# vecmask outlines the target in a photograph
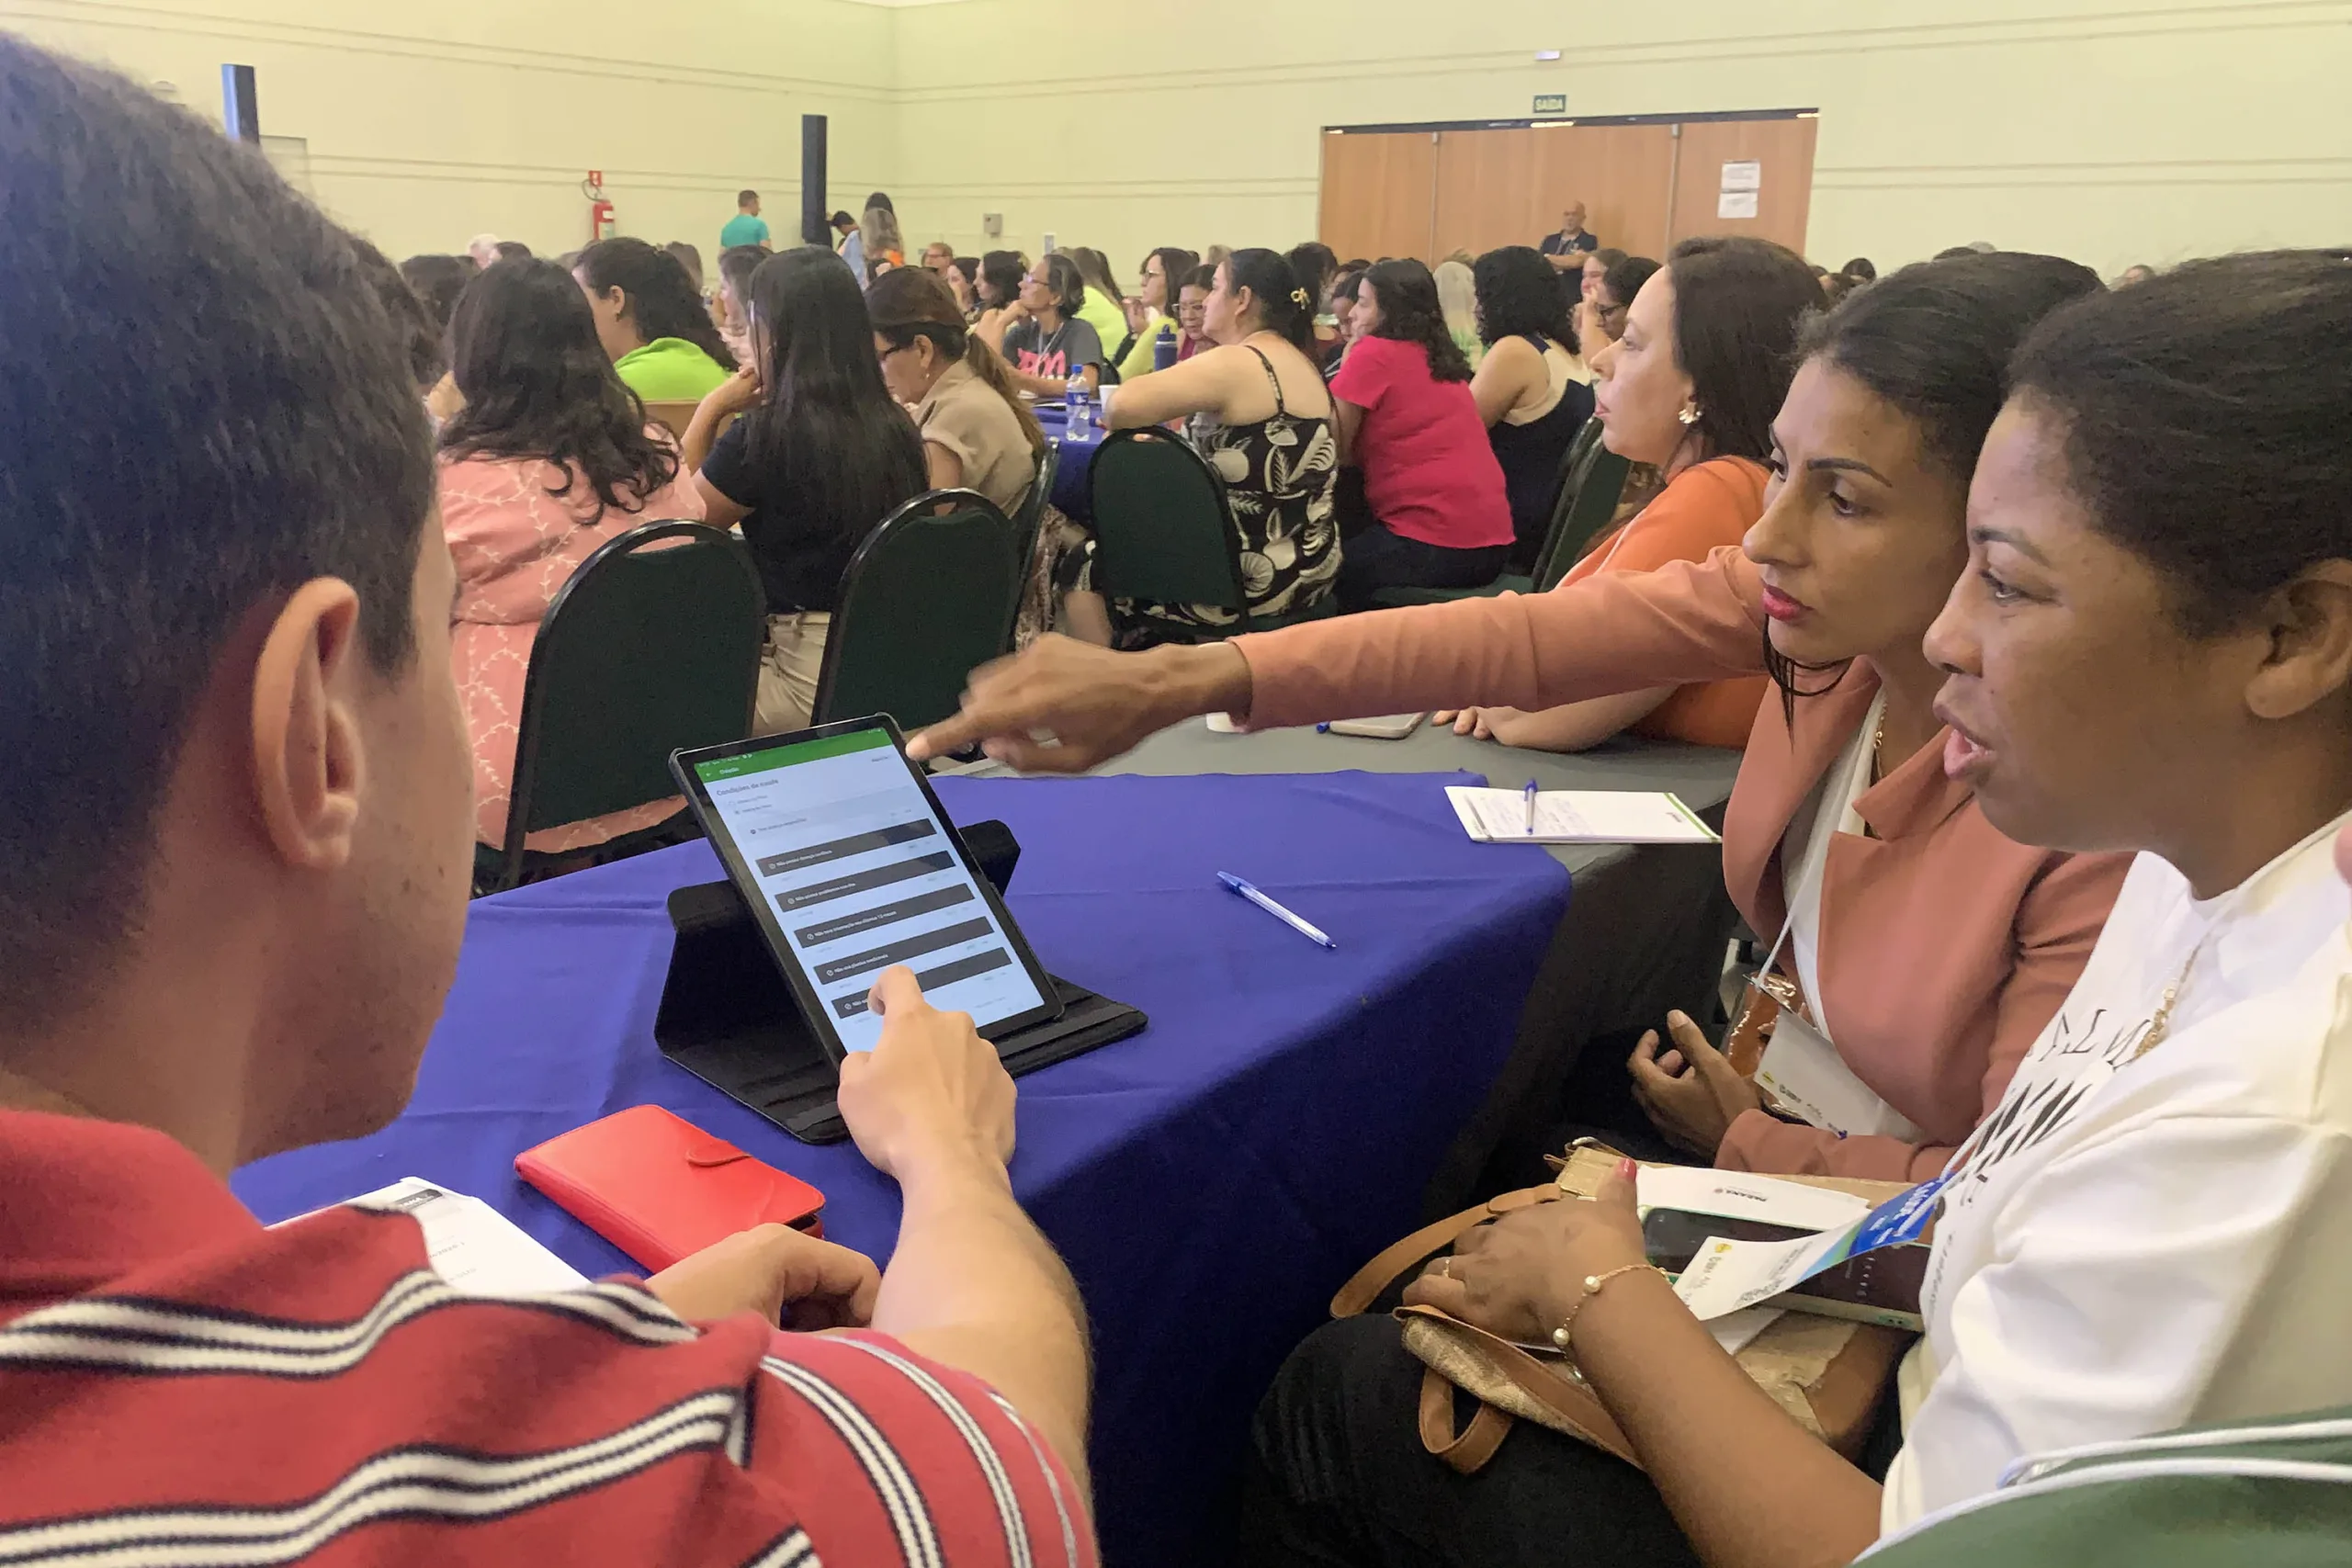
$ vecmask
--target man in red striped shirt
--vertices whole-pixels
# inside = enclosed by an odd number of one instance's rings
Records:
[[[1012,1083],[967,1019],[931,1010],[903,968],[876,985],[882,1043],[844,1069],[841,1108],[865,1153],[903,1185],[906,1218],[890,1269],[774,1225],[739,1235],[650,1280],[511,1300],[466,1295],[435,1274],[414,1220],[348,1208],[265,1231],[232,1198],[224,1173],[269,1152],[368,1133],[399,1113],[455,968],[471,861],[470,759],[449,666],[450,558],[438,526],[427,425],[369,263],[257,156],[121,79],[0,36],[0,1564],[571,1563],[1071,1568],[1095,1561],[1081,1470],[1087,1382],[1082,1323],[1067,1272],[1011,1197]]]

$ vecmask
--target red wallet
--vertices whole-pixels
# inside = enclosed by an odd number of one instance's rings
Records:
[[[655,1105],[639,1105],[562,1134],[518,1156],[514,1166],[522,1178],[650,1271],[658,1271],[727,1236],[759,1224],[776,1222],[820,1236],[823,1197],[819,1190]]]

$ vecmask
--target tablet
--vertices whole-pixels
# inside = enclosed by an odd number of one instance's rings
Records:
[[[889,717],[874,716],[672,755],[672,771],[737,889],[754,914],[808,1022],[833,1057],[874,1048],[882,1026],[867,1007],[868,990],[884,968],[910,965],[929,1001],[943,1010],[968,1012],[982,1036],[994,1041],[1061,1013],[1059,996],[944,816],[922,771],[903,755],[901,736]]]

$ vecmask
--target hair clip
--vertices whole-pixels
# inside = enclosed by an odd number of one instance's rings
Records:
[[[1311,304],[1311,296],[1304,288],[1295,288],[1291,295],[1294,301],[1303,307]]]

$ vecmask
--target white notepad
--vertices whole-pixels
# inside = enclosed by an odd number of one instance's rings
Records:
[[[584,1288],[589,1280],[484,1201],[412,1176],[391,1185],[347,1201],[348,1206],[407,1213],[420,1224],[431,1266],[447,1282],[469,1294],[514,1298]],[[280,1224],[295,1224],[306,1214]]]
[[[1526,800],[1522,790],[1448,786],[1445,793],[1470,838],[1480,842],[1556,843],[1713,843],[1721,840],[1677,795],[1666,792],[1611,791],[1538,791],[1533,833],[1526,831]]]

